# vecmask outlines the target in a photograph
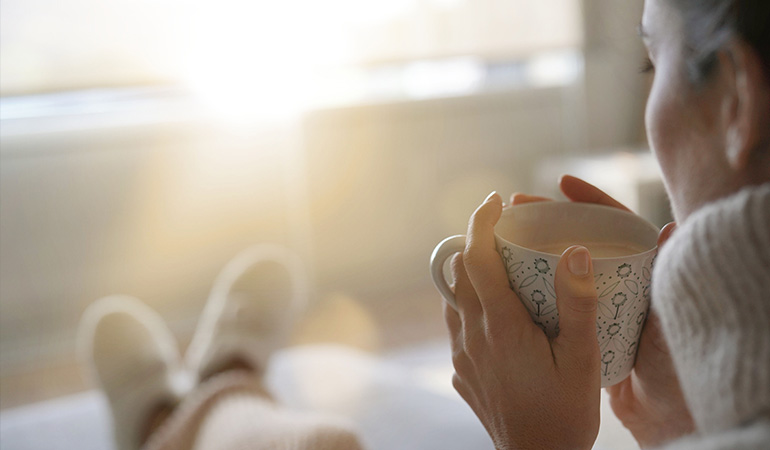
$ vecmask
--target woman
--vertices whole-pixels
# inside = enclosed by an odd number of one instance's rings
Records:
[[[634,370],[626,380],[608,389],[613,410],[642,446],[690,449],[770,448],[770,170],[770,4],[765,0],[646,0],[640,31],[649,55],[645,71],[655,72],[645,117],[649,143],[659,162],[678,226],[665,226],[658,242],[663,245],[653,277],[652,311],[643,333]],[[565,250],[558,268],[556,281],[561,333],[551,343],[535,325],[508,286],[504,269],[494,249],[493,227],[503,210],[502,199],[494,193],[472,214],[466,250],[452,260],[458,311],[444,305],[445,317],[452,338],[455,387],[485,425],[497,448],[525,448],[566,449],[591,448],[598,432],[600,394],[599,355],[595,332],[596,305],[591,264],[587,249],[576,246]],[[573,177],[562,178],[561,189],[572,200],[619,205],[605,194]],[[543,199],[515,194],[512,204]]]
[[[642,336],[634,371],[626,380],[608,389],[615,413],[643,447],[666,445],[682,449],[770,448],[770,142],[770,14],[767,0],[646,0],[641,30],[655,77],[645,116],[651,145],[660,162],[679,228],[661,251],[654,275],[653,309]],[[174,381],[182,366],[169,331],[155,313],[133,300],[105,299],[87,311],[81,332],[84,353],[110,402],[120,449],[264,448],[360,449],[356,434],[336,420],[293,414],[272,404],[259,379],[270,351],[280,344],[277,331],[292,314],[279,307],[264,309],[264,298],[286,305],[302,283],[291,278],[301,271],[288,255],[260,250],[237,259],[219,278],[184,361],[199,383],[192,391]],[[478,415],[498,448],[590,449],[599,429],[600,364],[595,332],[596,302],[590,259],[586,248],[572,247],[565,252],[557,270],[556,284],[561,334],[550,343],[509,289],[504,269],[494,249],[493,228],[503,208],[501,197],[493,193],[471,218],[467,248],[452,263],[459,312],[445,306],[445,317],[452,337],[455,387]],[[563,177],[560,187],[570,199],[622,206],[580,179]],[[512,203],[543,200],[517,194]],[[674,227],[662,230],[660,244],[667,240]]]
[[[770,448],[770,296],[770,4],[763,0],[646,0],[640,31],[649,55],[646,70],[655,73],[645,118],[650,145],[659,161],[679,228],[661,251],[653,279],[653,311],[643,333],[634,371],[625,381],[608,389],[613,410],[643,448],[671,443],[672,448]],[[494,193],[472,214],[467,248],[452,263],[459,312],[445,305],[445,318],[453,340],[454,385],[482,421],[498,448],[591,448],[599,428],[599,354],[595,336],[596,300],[587,249],[573,246],[562,257],[556,279],[561,334],[550,343],[530,319],[507,285],[504,269],[494,251],[493,229],[503,209],[502,199]],[[593,187],[567,176],[561,180],[561,188],[571,200],[618,204]],[[540,199],[515,194],[512,204]],[[661,233],[661,245],[674,229],[667,225]]]

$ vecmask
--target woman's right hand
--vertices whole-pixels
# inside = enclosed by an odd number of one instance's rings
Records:
[[[621,382],[606,389],[610,397],[610,405],[616,416],[632,434],[642,448],[658,447],[666,443],[694,432],[695,428],[693,420],[685,401],[667,344],[661,328],[660,321],[654,309],[650,308],[641,336],[635,364],[631,374]],[[659,249],[675,230],[676,224],[671,222],[662,229],[658,239]]]
[[[605,389],[610,397],[610,403],[614,413],[623,424],[632,434],[642,448],[655,447],[693,432],[695,427],[684,399],[668,348],[655,311],[651,308],[643,329],[634,367],[630,375],[621,382]],[[629,211],[629,209],[596,187],[576,177],[565,175],[559,181],[560,189],[570,201],[601,204]],[[510,201],[514,205],[538,201],[544,201],[549,199],[521,194],[513,194]],[[670,223],[661,230],[658,240],[659,249],[671,235],[676,227],[675,223]]]

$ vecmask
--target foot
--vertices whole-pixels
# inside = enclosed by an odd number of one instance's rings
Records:
[[[79,335],[79,350],[81,359],[86,363],[89,375],[103,391],[108,401],[112,415],[114,432],[118,450],[138,450],[148,437],[151,430],[157,427],[159,418],[167,416],[169,411],[177,404],[181,394],[177,381],[181,365],[179,352],[171,332],[158,314],[140,301],[129,297],[108,297],[97,301],[86,310],[80,324]]]
[[[208,301],[205,306],[185,358],[186,365],[201,381],[235,366],[253,371],[258,376],[262,374],[273,351],[285,345],[297,314],[305,302],[307,294],[307,283],[303,265],[298,257],[283,247],[271,245],[260,245],[246,250],[229,262],[217,278]]]

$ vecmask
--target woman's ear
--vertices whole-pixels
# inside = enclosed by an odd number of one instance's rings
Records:
[[[727,101],[723,110],[725,125],[725,145],[727,161],[733,170],[740,171],[748,168],[754,158],[754,152],[765,151],[761,146],[766,145],[770,136],[770,84],[765,73],[761,59],[755,50],[740,39],[735,39],[729,45],[721,58],[727,89]]]

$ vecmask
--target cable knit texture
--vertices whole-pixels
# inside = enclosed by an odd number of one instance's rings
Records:
[[[672,448],[770,448],[770,423],[766,419],[770,414],[770,182],[761,186],[748,188],[732,196],[707,205],[689,217],[678,229],[662,250],[658,258],[653,280],[653,304],[659,314],[686,400],[701,438],[697,443],[690,437],[691,447],[683,441]],[[722,433],[733,438],[706,437]]]

